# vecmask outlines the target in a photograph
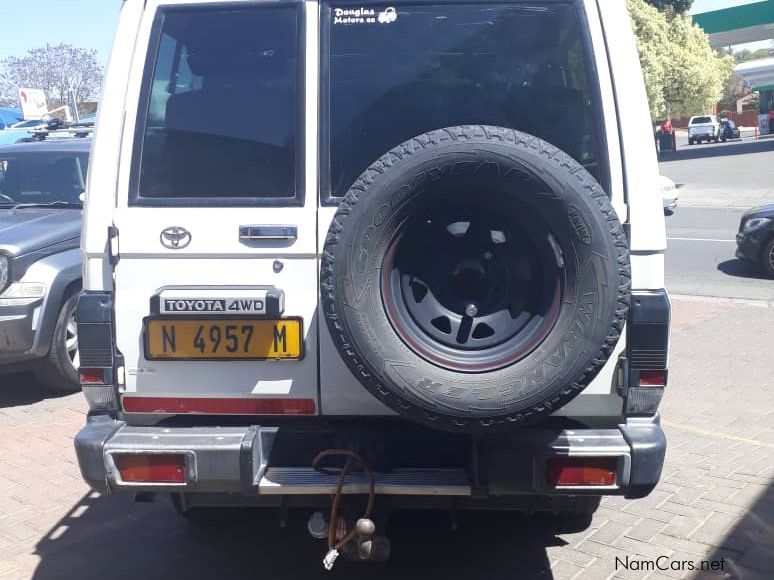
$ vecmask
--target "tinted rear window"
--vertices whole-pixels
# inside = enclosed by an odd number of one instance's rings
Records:
[[[0,155],[0,206],[19,203],[40,203],[63,202],[80,205],[79,195],[85,190],[85,182],[88,165],[88,153],[41,152],[34,153],[15,153]]]
[[[238,9],[169,9],[157,17],[155,54],[146,71],[145,106],[140,119],[142,146],[135,194],[140,203],[169,200],[185,203],[207,200],[213,203],[224,203],[230,200],[293,200],[298,189],[296,168],[299,156],[299,55],[298,36],[300,12],[297,5],[273,6]]]
[[[572,4],[443,4],[435,5],[372,6],[358,13],[359,8],[330,6],[323,26],[328,35],[329,88],[326,96],[329,125],[329,164],[323,163],[323,191],[340,197],[367,166],[396,145],[423,132],[461,124],[488,124],[518,129],[538,136],[567,151],[606,186],[607,161],[602,147],[604,127],[597,98],[597,87],[591,83],[582,19]]]
[[[693,124],[708,124],[712,123],[712,119],[709,117],[703,116],[705,117],[697,117],[690,123]]]

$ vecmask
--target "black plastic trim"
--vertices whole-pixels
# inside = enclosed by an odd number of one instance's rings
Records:
[[[74,444],[82,477],[91,488],[103,494],[110,494],[110,489],[108,483],[104,457],[103,453],[105,444],[125,423],[115,420],[107,415],[93,415],[88,417],[87,424],[75,437]]]
[[[78,327],[80,360],[83,368],[101,368],[110,370],[110,378],[114,377],[115,359],[115,351],[113,325],[113,303],[112,294],[107,292],[81,291],[76,311],[76,319]]]
[[[625,496],[630,499],[645,497],[654,489],[660,478],[664,462],[666,450],[666,436],[660,424],[660,419],[658,415],[652,418],[634,419],[628,419],[626,423],[620,426],[620,430],[631,449],[631,467],[629,483]]]
[[[632,291],[627,334],[627,358],[631,370],[658,370],[667,368],[669,340],[669,329],[671,314],[671,305],[665,289],[646,291]]]
[[[256,468],[254,460],[254,448],[259,437],[259,427],[254,426],[250,426],[241,443],[240,450],[240,486],[244,495],[252,495],[257,494],[257,486],[255,486],[254,475]]]
[[[283,291],[273,287],[266,292],[266,304],[265,304],[267,316],[278,316],[282,315],[284,309],[282,304],[283,300]]]
[[[76,316],[79,323],[112,323],[113,319],[113,305],[112,294],[108,292],[94,291],[83,290],[80,295],[78,303]]]
[[[118,262],[121,256],[112,254],[112,241],[118,237],[118,230],[115,225],[108,226],[109,262],[114,267]]]

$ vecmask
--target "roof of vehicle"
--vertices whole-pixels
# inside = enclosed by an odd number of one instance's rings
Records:
[[[17,108],[0,108],[0,122],[3,122],[3,124],[10,125],[18,122],[23,119],[23,116],[21,110]]]
[[[89,152],[91,145],[91,139],[83,138],[73,138],[71,139],[60,139],[29,142],[0,146],[0,153],[11,153],[34,152],[44,151],[53,152]]]

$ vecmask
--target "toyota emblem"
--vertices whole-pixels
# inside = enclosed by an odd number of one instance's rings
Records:
[[[160,235],[160,242],[164,247],[175,250],[185,248],[190,244],[191,238],[191,234],[185,228],[177,226],[173,226],[163,229]]]

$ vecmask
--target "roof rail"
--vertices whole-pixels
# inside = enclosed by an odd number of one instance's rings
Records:
[[[72,123],[52,129],[43,127],[35,128],[29,131],[32,140],[41,141],[50,138],[83,138],[92,136],[95,128],[94,123]]]

